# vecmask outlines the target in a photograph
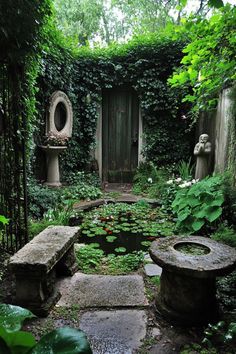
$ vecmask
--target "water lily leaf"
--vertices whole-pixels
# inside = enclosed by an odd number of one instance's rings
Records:
[[[107,242],[111,242],[110,243],[114,242],[115,239],[116,241],[117,237],[115,236],[107,236],[106,238]]]
[[[117,247],[119,248],[115,248],[115,251],[118,253],[122,253],[126,252],[126,248],[122,247]]]
[[[147,247],[151,245],[151,241],[143,241],[142,240],[141,245],[146,246],[147,246]]]

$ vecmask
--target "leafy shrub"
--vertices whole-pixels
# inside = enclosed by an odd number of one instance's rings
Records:
[[[45,348],[48,353],[56,354],[60,352],[62,354],[92,354],[90,346],[83,332],[72,328],[66,327],[57,329],[43,336],[37,344],[35,339],[31,333],[23,331],[21,331],[21,327],[24,320],[35,317],[29,310],[16,306],[4,304],[0,304],[0,352],[6,354],[40,354],[45,353]]]
[[[222,189],[222,177],[218,176],[213,176],[215,177],[206,178],[199,182],[193,185],[189,189],[187,186],[178,191],[176,195],[175,199],[172,204],[173,210],[177,215],[177,226],[181,231],[186,232],[193,233],[200,230],[203,226],[218,220],[222,213],[222,205],[224,201],[224,197]]]
[[[28,192],[29,212],[30,216],[35,219],[39,219],[43,217],[44,213],[48,210],[53,208],[60,203],[60,196],[61,190],[57,189],[48,188],[48,187],[40,185],[35,181],[30,181],[28,185]]]
[[[221,225],[216,232],[214,232],[211,236],[211,238],[219,242],[221,242],[233,247],[236,247],[236,232],[232,227],[228,227],[225,225]]]
[[[83,171],[75,171],[77,172],[72,172],[65,178],[67,183],[70,185],[74,185],[73,186],[81,184],[87,184],[96,187],[100,187],[101,182],[97,173],[93,172],[94,173],[87,173]]]
[[[100,189],[94,186],[89,185],[85,183],[81,183],[79,184],[78,184],[74,187],[70,187],[72,188],[68,191],[71,192],[73,195],[74,193],[74,199],[79,200],[93,200],[101,197],[102,195],[102,193]]]

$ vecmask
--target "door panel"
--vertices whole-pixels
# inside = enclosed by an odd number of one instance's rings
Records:
[[[104,90],[103,95],[103,142],[102,146],[103,154],[103,180],[110,182],[123,183],[131,182],[138,163],[138,154],[139,106],[137,94],[131,89],[118,88],[114,89]]]

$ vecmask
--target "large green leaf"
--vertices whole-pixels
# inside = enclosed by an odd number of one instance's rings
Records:
[[[92,354],[92,351],[85,335],[82,331],[67,327],[57,329],[49,333],[43,337],[41,339],[38,343],[30,352],[30,354],[44,354],[48,353],[53,354]]]
[[[22,331],[14,332],[8,332],[2,327],[0,327],[0,338],[4,340],[4,341],[11,350],[11,354],[23,354],[27,353],[30,349],[34,347],[36,343],[34,336],[30,333]],[[0,353],[2,353],[1,350]]]
[[[204,224],[205,223],[204,220],[203,220],[199,219],[201,220],[196,220],[192,223],[192,227],[194,231],[197,231],[201,229],[201,228]]]
[[[5,342],[10,349],[11,347],[11,354],[23,354],[27,353],[30,349],[34,347],[36,343],[34,336],[30,333],[23,331],[12,332],[8,332],[2,327],[0,327],[0,338],[2,338]]]
[[[222,213],[222,208],[220,207],[216,207],[218,206],[214,207],[211,206],[207,208],[207,213],[206,218],[211,222],[212,222],[219,218],[219,217]]]
[[[1,337],[0,340],[0,353],[3,354],[11,354],[11,352],[9,348],[7,346],[5,342]]]
[[[26,318],[32,318],[36,316],[32,314],[32,312],[28,310],[21,307],[12,305],[4,304],[0,304],[0,326],[1,326],[8,332],[15,332],[20,330],[23,322]]]

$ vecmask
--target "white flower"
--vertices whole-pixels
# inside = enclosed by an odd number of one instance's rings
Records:
[[[191,181],[187,182],[189,181],[184,181],[184,183],[180,184],[179,187],[181,188],[190,187],[192,185]]]
[[[192,185],[192,182],[190,180],[189,182],[185,182],[185,185],[188,187]]]
[[[182,181],[182,178],[180,177],[175,180],[177,183],[178,183]]]
[[[150,177],[147,179],[148,183],[153,183],[152,177],[151,179]]]
[[[169,180],[165,183],[169,185],[172,184],[173,184],[173,180]]]

